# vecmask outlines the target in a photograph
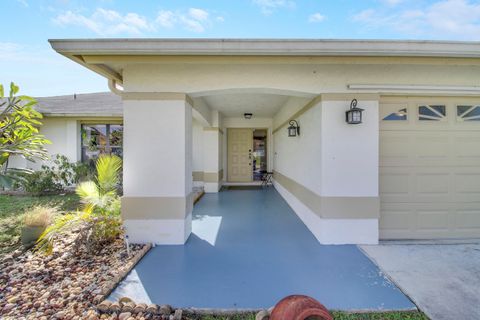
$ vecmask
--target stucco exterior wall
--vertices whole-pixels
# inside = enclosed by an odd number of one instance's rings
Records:
[[[81,155],[80,145],[81,141],[80,128],[80,122],[78,119],[60,118],[44,118],[40,132],[46,136],[46,138],[52,141],[52,145],[47,145],[48,152],[52,155],[61,154],[66,156],[73,162],[80,161]]]
[[[217,90],[230,90],[236,88],[265,88],[314,94],[344,92],[349,92],[347,84],[383,84],[434,85],[465,86],[478,85],[479,65],[470,65],[456,59],[411,58],[366,58],[344,57],[340,58],[324,57],[298,58],[279,57],[268,59],[264,57],[252,57],[239,61],[232,57],[229,61],[225,59],[220,63],[162,63],[160,58],[156,64],[127,64],[123,70],[125,90],[135,92],[181,92],[192,93],[207,92]],[[195,61],[193,57],[184,59]]]
[[[55,118],[45,117],[42,121],[43,124],[40,129],[40,133],[53,143],[45,146],[48,152],[52,157],[58,154],[67,156],[71,162],[76,162],[81,160],[81,153],[80,146],[81,142],[80,127],[80,120],[72,118]],[[34,162],[26,161],[23,157],[15,156],[9,162],[9,167],[14,168],[28,168],[38,170],[45,161],[38,160]]]
[[[275,186],[321,243],[330,244],[355,243],[377,243],[378,239],[378,116],[378,101],[359,100],[360,106],[365,109],[363,123],[359,125],[350,125],[345,122],[345,111],[349,108],[350,96],[326,95],[316,100],[315,104],[297,117],[294,115],[301,109],[286,104],[274,119],[274,123],[284,123],[275,129],[274,140],[274,153]],[[286,121],[290,118],[298,121],[300,128],[300,136],[288,137]]]
[[[295,137],[288,137],[287,125],[282,126],[274,135],[274,170],[279,172],[288,177],[319,195],[321,194],[322,176],[321,172],[322,156],[321,144],[322,142],[322,130],[321,126],[322,116],[322,107],[320,101],[316,106],[311,108],[296,119],[299,124],[301,132],[299,136]],[[289,105],[285,105],[283,108],[290,112],[290,116],[296,112],[296,108],[291,109]],[[285,114],[285,110],[274,118],[274,122],[279,123],[278,118]]]
[[[194,186],[203,186],[203,174],[204,168],[203,161],[204,151],[203,153],[204,148],[203,143],[203,126],[197,121],[193,119],[192,136],[192,158],[193,182]],[[199,178],[202,177],[202,179]]]

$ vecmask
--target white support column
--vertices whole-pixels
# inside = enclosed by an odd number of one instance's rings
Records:
[[[223,133],[221,128],[222,122],[222,114],[217,110],[212,110],[211,114],[212,118],[212,127],[204,127],[203,140],[203,159],[204,173],[203,171],[204,189],[206,193],[215,193],[219,191],[221,187],[223,178],[223,166],[222,141]]]
[[[324,219],[324,243],[378,243],[379,191],[378,182],[379,146],[378,99],[374,100],[369,97],[363,98],[358,94],[358,106],[364,109],[363,116],[363,124],[347,124],[345,120],[345,111],[349,108],[351,97],[336,97],[330,100],[328,95],[323,95],[322,100],[321,145],[322,149],[321,170],[322,174],[321,189],[322,202],[325,204],[323,214],[328,219]]]
[[[124,193],[122,200],[122,217],[131,242],[135,243],[184,244],[191,232],[191,215],[193,206],[192,185],[192,104],[190,98],[184,94],[158,93],[143,94],[139,93],[131,94],[127,93],[123,95],[124,105]]]
[[[216,127],[205,127],[203,135],[203,158],[204,171],[203,175],[204,183],[204,188],[205,192],[210,193],[215,193],[219,191],[221,186],[221,182],[223,177],[223,170],[221,169],[220,154],[221,150],[220,141],[222,133],[220,128]]]

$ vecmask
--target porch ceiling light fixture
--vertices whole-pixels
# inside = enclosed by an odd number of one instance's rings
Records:
[[[346,111],[346,122],[349,124],[358,124],[362,123],[362,112],[365,110],[357,107],[357,100],[353,98],[350,105],[350,109]]]
[[[298,135],[300,135],[300,126],[299,126],[297,121],[295,120],[290,120],[289,123],[290,126],[288,128],[288,136],[290,137],[294,137]]]
[[[252,113],[244,113],[244,118],[247,119],[251,119],[253,115]]]

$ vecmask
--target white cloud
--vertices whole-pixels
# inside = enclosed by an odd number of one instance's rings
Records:
[[[189,16],[196,20],[200,21],[204,21],[208,20],[209,16],[209,13],[206,11],[202,9],[194,8],[190,8],[188,11]]]
[[[207,28],[212,26],[214,21],[223,22],[224,18],[220,16],[212,18],[210,12],[206,10],[192,7],[187,10],[178,11],[164,10],[159,11],[155,19],[150,19],[133,12],[122,14],[117,11],[100,8],[96,9],[91,15],[84,15],[70,10],[56,16],[52,21],[56,24],[62,26],[75,26],[85,28],[99,35],[104,36],[123,34],[131,34],[136,35],[156,31],[158,27],[165,28],[172,28],[179,27],[189,31],[199,33],[204,32]]]
[[[176,12],[163,10],[159,12],[155,21],[162,27],[167,28],[172,28],[178,25],[179,26],[186,30],[198,33],[204,32],[206,29],[212,25],[210,14],[207,10],[196,8],[190,8],[186,11],[178,11]],[[216,17],[216,20],[222,22],[224,21],[224,17]]]
[[[372,29],[380,29],[387,28],[397,32],[411,36],[434,38],[439,39],[474,40],[480,40],[480,4],[467,0],[442,0],[425,7],[413,10],[390,10],[384,11],[377,9],[370,9],[364,10],[358,13],[353,17],[354,21],[362,24],[366,27]]]
[[[395,6],[405,1],[403,0],[382,0],[380,1],[387,5],[391,6]]]
[[[25,0],[16,0],[16,1],[25,7],[29,7],[29,5],[27,1]]]
[[[325,16],[320,13],[315,13],[310,15],[308,21],[312,23],[321,22],[325,20],[326,18]]]
[[[146,18],[136,13],[128,13],[123,15],[114,10],[109,10],[98,8],[92,15],[88,17],[81,14],[70,11],[60,14],[52,20],[53,22],[64,27],[70,25],[84,27],[99,35],[113,35],[123,33],[140,35],[145,31],[152,31],[153,27],[149,23]]]
[[[295,1],[291,0],[253,0],[253,3],[259,7],[260,7],[263,14],[268,15],[272,14],[276,9],[283,8],[294,8],[296,4],[295,5]]]
[[[163,10],[159,12],[157,16],[156,21],[160,26],[167,28],[172,28],[176,22],[176,18],[175,14],[171,11],[163,11]]]

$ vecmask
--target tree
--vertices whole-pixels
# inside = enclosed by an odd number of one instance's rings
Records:
[[[3,85],[0,84],[0,187],[10,187],[17,173],[22,172],[32,172],[23,168],[9,168],[9,159],[15,155],[21,156],[31,161],[48,159],[48,153],[44,146],[52,143],[39,133],[39,128],[42,124],[40,120],[44,117],[33,108],[37,103],[35,99],[31,97],[22,95],[16,96],[19,91],[19,87],[12,82],[10,85],[10,91],[9,96],[5,98]]]

